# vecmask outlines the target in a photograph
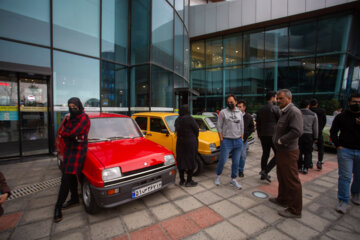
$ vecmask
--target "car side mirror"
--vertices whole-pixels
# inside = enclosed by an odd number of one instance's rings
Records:
[[[142,131],[142,132],[145,136],[147,132],[146,131]]]

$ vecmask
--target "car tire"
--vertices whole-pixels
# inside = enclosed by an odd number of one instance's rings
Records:
[[[86,177],[83,177],[82,184],[82,195],[84,207],[87,213],[94,214],[98,212],[99,212],[100,208],[96,203],[91,189],[90,184]]]
[[[193,171],[193,176],[197,176],[202,172],[203,168],[204,165],[202,160],[200,156],[197,153],[195,161],[195,167]]]

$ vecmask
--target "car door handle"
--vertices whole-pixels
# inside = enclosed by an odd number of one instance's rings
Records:
[[[146,134],[146,136],[152,136],[152,134]]]

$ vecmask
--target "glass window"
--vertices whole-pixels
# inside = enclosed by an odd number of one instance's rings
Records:
[[[112,117],[110,118],[94,118],[90,119],[91,123],[91,127],[88,135],[89,141],[99,141],[99,139],[124,139],[141,137],[142,135],[134,123],[133,119],[126,117],[120,117],[116,118]]]
[[[167,130],[166,126],[165,125],[165,124],[162,119],[158,118],[151,118],[150,121],[150,131],[157,132],[161,133],[161,130]]]
[[[188,28],[189,12],[189,0],[185,0],[184,14],[185,22],[184,20],[187,29],[190,29]]]
[[[80,98],[84,106],[99,107],[100,86],[99,77],[99,61],[93,59],[57,51],[54,51],[54,69],[53,73],[54,79],[54,106],[60,106],[67,107],[67,102],[69,98],[74,97]]]
[[[249,114],[255,113],[261,108],[266,101],[265,100],[265,95],[263,96],[244,96],[242,99],[246,101],[247,105],[246,112],[251,113]]]
[[[353,93],[359,93],[360,95],[360,61],[358,60],[353,60],[354,62],[353,67],[352,65],[353,70],[351,82],[350,88],[350,92]]]
[[[181,21],[177,15],[175,15],[175,30],[174,49],[175,55],[174,59],[175,63],[175,68],[174,70],[181,75],[183,75],[184,67],[184,43],[183,29],[183,25]]]
[[[243,59],[242,40],[242,34],[240,33],[238,34],[233,35],[225,37],[224,37],[225,57],[225,65],[241,64]]]
[[[314,91],[315,63],[315,58],[306,58],[304,59],[298,59],[289,61],[289,69],[288,76],[287,80],[279,82],[279,88],[286,88],[290,90],[295,93],[306,92],[310,92],[310,93]]]
[[[189,68],[190,58],[189,54],[190,52],[189,41],[189,37],[186,30],[184,29],[184,61],[184,77],[187,79],[189,79]]]
[[[174,88],[187,88],[189,83],[181,77],[177,75],[174,74]]]
[[[199,92],[201,96],[202,95],[207,95],[208,93],[207,88],[207,84],[205,80],[205,70],[195,70],[197,71],[192,71],[191,78],[192,84],[192,88]]]
[[[335,86],[338,84],[340,90],[341,83],[343,76],[343,70],[342,72],[343,67],[339,65],[339,63],[340,57],[344,57],[345,56],[337,55],[331,55],[329,56],[325,56],[317,57],[316,60],[316,86],[315,86],[317,91],[328,91],[332,92],[335,91]]]
[[[131,95],[130,93],[131,99],[131,106],[134,107],[149,107],[150,103],[149,102],[149,66],[147,65],[143,65],[145,66],[141,66],[133,67],[131,71]]]
[[[223,90],[222,81],[223,77],[222,79],[223,72],[221,68],[218,68],[214,69],[210,69],[206,70],[206,83],[208,95],[222,95],[222,88]]]
[[[230,93],[235,94],[243,94],[244,92],[242,86],[242,72],[243,70],[241,66],[238,66],[234,67],[224,68],[225,74],[225,84],[226,88],[225,93],[228,94]]]
[[[150,0],[132,0],[131,13],[131,64],[137,64],[147,62],[149,62],[149,47],[150,25]]]
[[[175,8],[178,13],[183,20],[184,14],[184,0],[175,0]]]
[[[195,120],[198,125],[200,130],[208,130],[206,125],[203,119],[199,118],[201,119],[195,118]]]
[[[270,90],[276,90],[278,85],[280,90],[280,88],[288,88],[287,82],[289,81],[288,76],[288,61],[278,61],[274,62],[269,62],[265,63],[265,83],[264,81],[265,88],[265,92],[269,91]]]
[[[205,45],[203,40],[201,41],[193,42],[191,45],[192,50],[191,55],[192,53],[192,68],[201,68],[205,67]]]
[[[152,1],[152,12],[155,14],[152,14],[152,60],[170,69],[173,69],[173,10],[169,4],[164,0],[158,0],[156,1]]]
[[[269,30],[265,31],[265,58],[270,60],[275,60],[285,58],[289,57],[288,56],[288,29],[289,28],[285,27],[284,28],[280,28],[272,30]]]
[[[108,0],[102,2],[102,52],[101,54],[103,58],[118,62],[120,63],[127,64],[127,60],[128,56],[127,52],[128,32],[128,0]]]
[[[87,54],[93,56],[99,57],[99,46],[100,2],[99,0],[91,0],[93,1],[81,0],[76,1],[70,0],[53,0],[53,41],[54,47],[80,53]]]
[[[213,66],[217,66],[222,65],[223,61],[223,56],[222,51],[223,53],[222,39],[220,38],[217,38],[213,39],[207,39],[206,42],[206,66],[208,67]]]
[[[263,61],[264,57],[264,32],[262,31],[260,32],[252,32],[244,33],[244,45],[243,43],[244,51],[244,62],[254,62]]]
[[[316,23],[313,19],[313,21],[301,23],[293,24],[295,25],[290,25],[289,32],[289,52],[290,56],[302,56],[311,55],[315,53],[316,33]]]
[[[44,67],[50,67],[50,50],[46,48],[37,47],[24,44],[17,43],[8,41],[0,40],[0,61],[29,65]]]
[[[35,1],[21,0],[0,0],[0,36],[7,37],[13,39],[25,41],[44,45],[49,46],[50,44],[50,13],[49,0],[39,0]]]
[[[136,117],[136,119],[135,120],[138,125],[139,126],[141,130],[147,130],[147,117]]]
[[[173,73],[156,66],[152,66],[152,104],[150,104],[154,107],[168,107],[172,108],[173,106]]]
[[[171,115],[173,116],[169,116],[165,117],[165,120],[170,130],[170,131],[175,132],[175,122],[178,117],[178,115]]]
[[[244,94],[264,94],[265,92],[264,77],[264,63],[261,63],[257,64],[245,65],[243,71],[243,84],[242,86],[243,90],[242,90]]]
[[[128,69],[120,65],[118,65],[104,61],[102,63],[102,68],[101,72],[102,76],[101,85],[101,107],[112,107],[112,111],[117,111],[115,110],[121,111],[125,110],[128,106]]]
[[[338,14],[337,16],[321,18],[318,23],[317,29],[318,33],[317,46],[317,52],[320,53],[327,52],[342,51],[346,51],[347,43],[348,36],[351,22],[351,15],[340,16]]]

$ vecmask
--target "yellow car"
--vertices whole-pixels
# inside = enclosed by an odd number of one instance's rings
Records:
[[[165,147],[174,153],[176,157],[176,141],[177,139],[175,133],[175,121],[179,115],[175,113],[145,112],[142,113],[137,113],[132,115],[132,118],[136,121],[140,128],[143,132],[146,138]],[[220,154],[220,139],[218,133],[204,130],[200,130],[198,140],[199,138],[199,142],[198,151],[196,162],[196,166],[194,170],[194,175],[198,175],[201,171],[204,164],[210,164],[214,162],[218,161]]]

